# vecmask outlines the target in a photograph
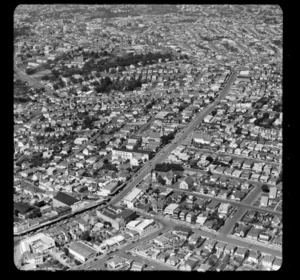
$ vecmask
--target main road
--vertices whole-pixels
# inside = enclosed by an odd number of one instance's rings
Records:
[[[45,86],[28,75],[24,72],[14,63],[14,70],[21,80],[24,80],[31,83],[34,86],[38,88],[44,88],[47,93],[50,97],[54,98],[54,95],[55,91],[50,89],[50,88],[45,87]],[[39,112],[37,115],[32,118],[31,118],[30,122],[39,118],[42,114],[42,112]],[[21,126],[17,125],[19,126],[14,125],[15,130],[18,130]]]
[[[29,82],[33,85],[38,88],[44,88],[47,93],[52,97],[54,98],[53,93],[54,95],[55,91],[50,89],[50,88],[45,86],[41,83],[31,77],[24,72],[14,63],[14,69],[17,75],[23,80],[25,80]]]
[[[232,71],[231,75],[222,91],[220,93],[218,97],[212,104],[205,108],[190,122],[188,126],[183,129],[180,133],[178,133],[171,143],[167,145],[160,151],[158,153],[154,158],[145,163],[145,165],[139,170],[134,179],[125,186],[122,192],[121,192],[111,200],[108,204],[114,204],[122,199],[129,191],[140,183],[145,176],[151,172],[151,170],[155,164],[162,162],[166,158],[170,152],[176,148],[186,137],[188,135],[200,124],[207,115],[213,111],[213,110],[218,104],[226,95],[229,91],[232,85],[235,80],[237,75],[237,71],[233,70]]]

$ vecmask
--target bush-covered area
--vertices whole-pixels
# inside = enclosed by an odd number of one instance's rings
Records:
[[[109,70],[109,68],[115,68],[119,66],[123,67],[133,65],[137,65],[140,61],[143,65],[157,63],[160,58],[163,60],[167,59],[172,60],[174,60],[173,56],[169,53],[164,54],[162,53],[152,53],[150,52],[144,55],[142,54],[123,56],[113,56],[103,60],[97,61],[97,62],[93,59],[90,60],[85,63],[82,69],[84,74],[90,74],[90,72],[94,70],[100,72]],[[83,55],[84,59],[90,58],[91,54],[83,53]]]
[[[154,170],[156,171],[163,172],[167,172],[171,170],[174,171],[184,171],[184,168],[178,164],[170,163],[160,163],[162,164],[157,164],[156,163],[155,168]]]

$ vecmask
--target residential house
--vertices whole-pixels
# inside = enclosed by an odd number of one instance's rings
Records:
[[[213,251],[217,243],[217,241],[213,239],[207,239],[204,244],[204,249],[206,249],[210,252]]]
[[[225,248],[224,251],[224,253],[229,255],[233,255],[236,249],[236,246],[232,244],[228,243]]]
[[[252,227],[249,231],[247,235],[247,238],[255,240],[257,240],[259,235],[261,231],[261,230],[254,227]]]
[[[251,263],[255,263],[257,264],[261,255],[261,253],[259,251],[255,250],[251,250],[248,255],[247,260],[247,261]]]
[[[223,252],[226,246],[226,243],[220,242],[218,242],[215,247],[216,249],[216,255],[219,257]]]
[[[234,236],[235,235],[239,237],[243,237],[244,238],[249,230],[249,227],[245,225],[241,224],[239,224],[235,230]]]
[[[262,258],[261,263],[261,264],[267,268],[271,268],[274,261],[275,257],[271,255],[266,255]]]
[[[167,261],[167,263],[173,266],[175,266],[180,262],[181,258],[179,255],[173,255],[169,257]]]
[[[160,253],[159,255],[157,255],[156,259],[161,262],[166,262],[169,257],[169,254],[165,252]]]
[[[247,253],[248,253],[248,249],[243,247],[239,247],[235,252],[234,256],[239,258],[243,259],[245,258]]]
[[[190,258],[189,259],[185,261],[185,262],[180,268],[181,270],[190,271],[191,271],[198,265],[199,261],[199,260],[194,259]]]
[[[179,187],[180,189],[184,189],[188,190],[191,189],[192,185],[193,187],[194,182],[193,178],[189,176],[187,177],[181,182],[180,181]]]
[[[282,264],[282,259],[276,258],[275,258],[274,262],[273,260],[272,270],[279,270]]]

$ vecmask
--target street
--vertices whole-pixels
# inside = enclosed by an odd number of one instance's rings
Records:
[[[120,200],[133,188],[140,182],[141,182],[144,177],[151,172],[152,166],[154,166],[158,163],[161,163],[168,155],[172,151],[196,128],[199,124],[216,106],[226,95],[230,89],[237,75],[237,71],[233,71],[233,72],[219,96],[212,104],[205,108],[189,123],[187,127],[183,129],[182,133],[179,133],[171,143],[163,148],[161,151],[159,151],[155,157],[149,161],[148,160],[145,164],[138,172],[135,179],[124,187],[123,191],[113,198],[108,204],[114,204]]]
[[[240,155],[232,154],[224,152],[219,152],[221,151],[214,152],[210,150],[201,148],[193,147],[191,147],[191,149],[197,151],[201,152],[205,152],[216,155],[217,156],[221,156],[219,155],[225,156],[229,156],[233,158],[248,159],[252,161],[257,162],[265,163],[273,165],[281,165],[277,162],[270,161],[266,160],[263,160],[256,158],[249,157]]]
[[[268,209],[263,209],[257,206],[253,206],[251,205],[253,201],[258,195],[261,191],[259,186],[257,186],[249,193],[250,197],[249,200],[246,195],[245,201],[240,202],[233,200],[229,199],[225,199],[204,194],[201,194],[193,191],[183,190],[187,195],[192,195],[196,197],[196,198],[200,198],[211,199],[217,201],[221,203],[229,203],[233,205],[238,207],[242,206],[247,208],[250,209],[267,212],[272,214],[281,215],[283,214],[280,212]],[[161,188],[164,188],[169,189],[173,187],[167,186],[163,186],[162,184]],[[173,188],[175,190],[179,190],[181,189],[177,189]]]

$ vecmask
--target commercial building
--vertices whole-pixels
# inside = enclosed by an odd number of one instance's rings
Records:
[[[208,144],[211,142],[212,138],[211,136],[206,133],[199,133],[195,132],[197,133],[193,133],[193,139],[195,143]]]
[[[123,200],[124,204],[128,206],[126,207],[132,208],[134,205],[133,204],[135,200],[143,194],[143,191],[139,188],[134,188]]]
[[[15,202],[14,205],[14,212],[15,216],[16,216],[22,219],[32,218],[38,215],[39,215],[40,211],[39,208],[35,207],[32,206],[21,202]]]
[[[179,204],[172,203],[168,205],[164,210],[164,214],[174,215],[172,214],[174,214],[174,210],[178,208],[179,208]]]
[[[115,212],[111,210],[109,208],[101,211],[97,210],[96,211],[97,216],[104,221],[111,223],[112,227],[118,230],[123,226],[125,226],[127,223],[136,218],[136,212],[129,209],[119,212],[120,211]]]
[[[71,243],[69,247],[69,253],[73,255],[73,256],[81,262],[85,262],[89,259],[97,256],[98,254],[97,250],[87,244],[82,242],[83,241],[77,241],[72,243]]]
[[[130,150],[118,148],[113,148],[112,151],[112,160],[117,159],[120,157],[125,160],[130,159],[130,160],[141,155],[141,159],[144,160],[148,160],[152,157],[152,153],[147,151],[139,150]]]
[[[108,267],[109,268],[115,270],[120,269],[124,267],[128,264],[128,261],[126,259],[119,256],[116,256],[114,257],[106,263]]]
[[[110,212],[105,209],[101,211],[97,210],[96,211],[97,217],[98,217],[104,221],[111,223],[112,227],[118,230],[120,229],[121,225],[120,220],[117,215]]]
[[[154,228],[155,224],[154,220],[152,219],[145,219],[143,220],[135,220],[130,222],[125,226],[130,230],[132,230],[137,232],[141,235],[142,235]]]
[[[100,251],[103,252],[107,251],[110,248],[115,246],[119,246],[125,243],[125,239],[123,235],[119,235],[112,237],[108,239],[107,239],[101,243],[100,247]]]
[[[50,237],[42,233],[39,233],[35,235],[28,238],[24,240],[20,243],[21,252],[22,254],[27,251],[27,252],[36,253],[44,253],[50,250],[55,247],[55,240]]]
[[[112,181],[108,183],[101,191],[101,195],[103,195],[107,196],[113,194],[117,188],[119,184],[118,181]]]

